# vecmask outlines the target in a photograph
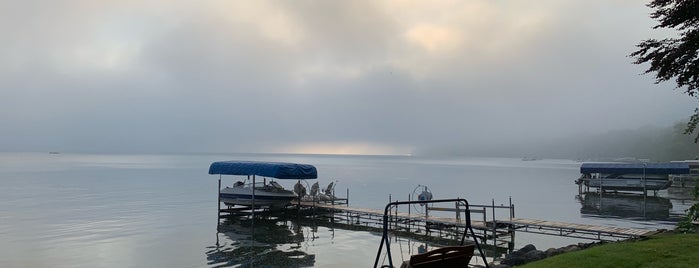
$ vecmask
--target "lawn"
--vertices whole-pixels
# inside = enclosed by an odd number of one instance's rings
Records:
[[[699,267],[699,234],[680,234],[666,233],[653,236],[647,239],[639,241],[629,241],[606,244],[579,251],[559,255],[539,261],[530,263],[519,267],[533,268],[544,267]]]

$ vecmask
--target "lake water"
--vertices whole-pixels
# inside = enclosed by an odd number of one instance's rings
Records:
[[[349,188],[351,206],[382,209],[390,198],[406,200],[418,184],[427,185],[437,198],[465,198],[472,204],[508,204],[510,197],[515,205],[517,217],[567,222],[649,229],[672,228],[678,218],[691,203],[684,192],[661,191],[658,197],[648,198],[645,205],[635,197],[612,198],[587,195],[583,201],[578,196],[578,187],[573,182],[579,175],[579,163],[568,160],[525,161],[505,158],[448,158],[442,159],[396,156],[351,156],[244,154],[240,155],[131,155],[0,153],[0,267],[308,267],[341,267],[372,266],[380,240],[380,233],[347,230],[303,220],[286,219],[268,222],[258,220],[252,237],[252,224],[243,220],[230,220],[217,227],[217,176],[207,174],[210,162],[225,160],[253,160],[309,163],[317,166],[321,187],[337,180],[336,192],[344,194]],[[531,243],[542,249],[584,241],[551,236],[517,233],[516,248]],[[424,244],[406,239],[394,244],[397,260]],[[223,185],[229,185],[240,178],[223,176]],[[294,182],[278,181],[290,189]]]

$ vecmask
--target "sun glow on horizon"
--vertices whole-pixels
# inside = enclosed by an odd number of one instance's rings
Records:
[[[382,144],[364,143],[307,143],[305,144],[297,144],[284,147],[280,152],[285,153],[312,154],[344,155],[412,155],[412,149],[404,147],[386,145]]]

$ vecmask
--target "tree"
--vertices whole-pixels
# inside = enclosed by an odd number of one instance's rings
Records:
[[[635,59],[634,64],[650,63],[650,67],[644,73],[655,73],[656,83],[660,83],[674,78],[677,88],[685,88],[684,93],[692,97],[699,98],[699,0],[652,0],[647,6],[656,10],[649,15],[660,23],[652,28],[656,29],[660,28],[675,29],[678,33],[678,37],[659,40],[649,39],[643,41],[637,45],[638,50],[629,55]],[[699,124],[699,108],[697,108],[687,124],[683,134],[692,134]],[[699,140],[699,134],[693,139],[696,144]]]

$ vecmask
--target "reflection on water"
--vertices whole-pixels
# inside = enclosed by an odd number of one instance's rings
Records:
[[[614,193],[607,193],[601,194],[594,192],[588,192],[576,197],[582,205],[581,214],[604,217],[614,217],[632,219],[663,220],[670,220],[670,212],[673,206],[671,201],[667,198],[655,196],[644,196],[640,194]]]
[[[219,226],[215,245],[206,248],[207,267],[325,267],[329,265],[341,267],[372,266],[381,237],[379,233],[368,231],[374,229],[369,227],[344,224],[323,216],[299,216],[293,213],[287,213],[276,217],[258,218],[238,217],[223,219]],[[458,241],[433,239],[428,242],[417,237],[391,236],[392,258],[399,263],[408,259],[412,254],[423,253],[433,248],[451,245],[457,245]],[[388,264],[387,254],[382,254],[381,264]],[[480,259],[473,262],[479,263]]]
[[[671,200],[670,220],[630,220],[616,216],[593,217],[580,213],[581,202],[573,198],[578,192],[571,178],[579,176],[579,163],[567,160],[522,161],[518,158],[433,158],[382,156],[285,155],[266,154],[112,155],[26,153],[0,153],[0,267],[199,267],[264,266],[367,267],[373,264],[381,237],[381,232],[354,228],[318,219],[314,222],[283,219],[255,224],[255,239],[252,239],[252,225],[245,220],[233,219],[221,221],[221,233],[216,234],[217,179],[206,173],[211,162],[228,159],[312,163],[322,172],[321,185],[336,180],[340,180],[340,190],[350,189],[352,207],[383,209],[391,194],[394,199],[406,199],[417,184],[427,184],[437,198],[464,197],[474,204],[502,203],[510,197],[517,202],[517,217],[566,222],[648,229],[671,228],[677,216],[694,203],[690,195],[672,188],[658,193]],[[530,243],[540,248],[558,247],[581,241],[560,240],[556,237],[518,233],[516,249]],[[431,250],[434,244],[403,238],[396,238],[391,245],[394,260],[409,258],[427,244]],[[603,201],[593,208],[607,210],[609,202]],[[281,183],[287,188],[294,185]]]
[[[254,218],[236,218],[223,219],[218,227],[217,240],[217,246],[208,248],[207,255],[208,265],[215,267],[228,267],[232,266],[239,267],[310,267],[315,265],[315,255],[304,252],[305,241],[314,239],[317,228],[310,226],[304,226],[302,222],[289,219],[277,218]]]

